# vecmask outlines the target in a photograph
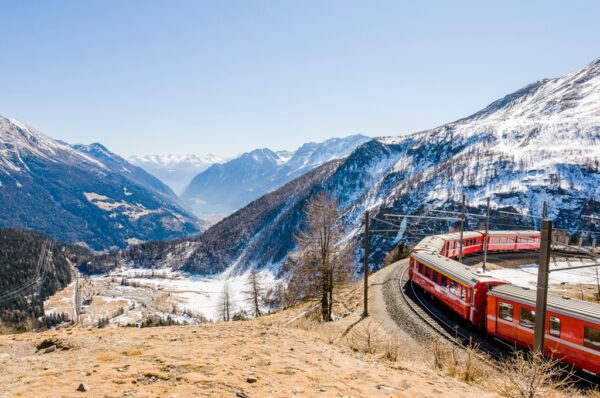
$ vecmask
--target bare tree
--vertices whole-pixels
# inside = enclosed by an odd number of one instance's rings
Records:
[[[223,290],[219,299],[219,306],[220,316],[223,321],[230,321],[231,303],[229,285],[227,281],[224,284]]]
[[[257,270],[256,267],[252,267],[249,272],[246,284],[247,291],[246,289],[243,293],[244,293],[246,297],[246,301],[251,305],[253,314],[256,317],[262,316],[260,306],[263,302],[265,292],[260,275]]]
[[[527,398],[548,397],[558,395],[559,390],[567,390],[573,386],[571,378],[571,372],[566,373],[558,365],[560,361],[557,359],[546,357],[538,353],[525,353],[518,351],[513,359],[505,365],[504,373],[498,383],[499,391],[502,395],[511,398]]]
[[[353,262],[352,255],[354,248],[354,242],[344,242],[347,233],[338,204],[337,200],[322,192],[313,196],[305,208],[306,222],[302,231],[295,236],[297,251],[291,256],[290,267],[292,271],[292,277],[290,281],[290,287],[298,297],[316,297],[321,299],[321,313],[324,321],[331,321],[334,286],[347,282],[350,276]]]

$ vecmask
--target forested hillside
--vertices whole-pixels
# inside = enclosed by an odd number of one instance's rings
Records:
[[[77,262],[89,254],[86,250],[78,247],[64,245],[56,242],[52,245],[52,255],[39,287],[27,289],[21,294],[11,295],[6,294],[31,283],[38,263],[44,242],[48,239],[42,234],[26,230],[0,229],[0,321],[10,325],[17,325],[34,318],[38,318],[44,315],[43,301],[60,289],[64,288],[72,280],[71,262]]]

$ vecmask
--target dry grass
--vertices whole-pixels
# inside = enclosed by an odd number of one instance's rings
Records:
[[[469,384],[476,384],[490,388],[487,382],[495,370],[491,365],[490,359],[479,350],[477,345],[470,345],[464,349],[450,344],[437,338],[431,343],[432,351],[432,356],[431,360],[433,368],[440,371],[443,371],[450,376],[454,377]]]
[[[98,355],[96,358],[96,360],[104,362],[107,362],[115,360],[119,358],[119,356],[114,354],[115,353],[105,353]]]
[[[381,327],[377,323],[370,319],[366,319],[357,324],[348,334],[346,338],[348,346],[355,351],[368,354],[374,354],[380,351],[385,341],[385,333]]]
[[[122,355],[129,357],[138,356],[142,355],[142,351],[137,349],[133,349],[131,350],[126,350],[121,352]]]
[[[400,355],[402,351],[403,344],[400,340],[391,336],[386,337],[385,345],[384,358],[389,361],[394,362],[398,361]]]

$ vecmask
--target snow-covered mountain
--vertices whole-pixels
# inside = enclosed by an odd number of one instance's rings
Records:
[[[192,154],[190,155],[180,155],[169,154],[165,155],[152,155],[132,156],[127,158],[128,162],[141,168],[159,179],[170,187],[173,191],[179,195],[183,192],[193,178],[199,173],[203,171],[213,164],[225,161],[225,159],[211,154],[203,155]]]
[[[275,152],[266,148],[253,150],[221,164],[215,164],[196,176],[191,182],[183,194],[182,199],[200,216],[208,214],[220,214],[227,215],[265,194],[278,188],[297,177],[329,161],[347,156],[358,146],[367,141],[368,137],[361,135],[355,135],[343,138],[333,138],[321,143],[306,143],[294,152],[286,151]]]
[[[95,249],[126,246],[141,241],[179,237],[200,231],[198,221],[180,205],[176,196],[167,186],[140,168],[132,165],[99,144],[73,146],[53,139],[17,120],[0,117],[0,205],[3,210],[0,214],[0,226],[28,228],[42,232],[68,243],[83,243]]]
[[[536,222],[525,218],[500,217],[499,209],[539,215],[544,201],[548,202],[550,217],[555,220],[555,226],[570,232],[599,231],[600,226],[580,216],[600,213],[600,58],[582,69],[560,78],[542,80],[494,102],[481,111],[463,119],[426,131],[407,136],[378,138],[361,145],[345,159],[328,163],[253,202],[209,229],[197,239],[178,241],[158,247],[152,244],[133,248],[122,254],[136,265],[160,267],[165,265],[201,273],[220,272],[230,267],[239,273],[251,265],[276,269],[294,247],[293,234],[302,224],[304,203],[318,190],[330,192],[339,199],[350,230],[350,239],[362,239],[363,214],[366,210],[381,220],[388,213],[423,213],[433,208],[457,209],[462,195],[466,196],[469,213],[482,212],[487,196],[494,208],[491,229],[507,229],[509,224],[529,225]],[[379,268],[383,256],[401,239],[420,240],[424,234],[446,231],[456,225],[451,222],[421,222],[417,224],[410,222],[404,234],[372,234],[372,267]],[[97,259],[96,270],[110,265],[115,259]],[[470,218],[466,228],[480,228],[480,219]],[[596,232],[588,237],[600,237]]]

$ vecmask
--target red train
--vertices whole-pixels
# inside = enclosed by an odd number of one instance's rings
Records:
[[[535,315],[535,290],[519,287],[502,280],[474,272],[468,267],[450,258],[458,256],[460,234],[452,234],[430,236],[423,240],[411,250],[409,275],[411,280],[464,319],[491,335],[520,346],[532,346]],[[545,342],[545,353],[556,357],[578,368],[600,375],[600,305],[589,302],[549,295],[547,312]],[[494,231],[487,234],[488,251],[538,250],[540,242],[540,234],[536,231]],[[479,231],[463,233],[463,254],[473,253],[483,250],[485,234]]]

